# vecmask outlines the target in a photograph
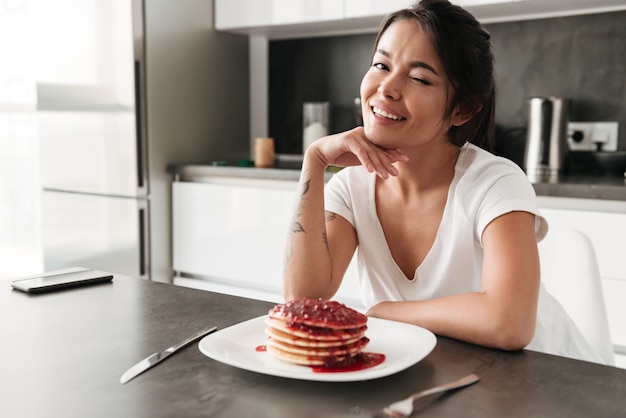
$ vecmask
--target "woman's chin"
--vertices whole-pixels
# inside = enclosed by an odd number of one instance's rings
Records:
[[[368,141],[376,145],[381,146],[382,141],[380,140],[384,137],[383,136],[379,130],[366,126],[364,126],[364,134]]]
[[[382,148],[396,148],[389,141],[389,135],[385,135],[375,130],[368,130],[366,127],[365,132],[365,136],[369,142],[373,144]]]

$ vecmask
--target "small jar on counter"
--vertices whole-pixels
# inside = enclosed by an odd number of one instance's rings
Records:
[[[255,167],[264,168],[274,167],[275,152],[274,139],[270,137],[260,137],[255,139],[254,154],[254,163]]]

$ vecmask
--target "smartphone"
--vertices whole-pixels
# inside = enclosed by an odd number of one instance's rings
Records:
[[[68,288],[100,283],[112,282],[113,274],[91,269],[76,267],[67,269],[53,271],[31,276],[21,278],[13,280],[11,284],[14,289],[28,293],[40,293]]]

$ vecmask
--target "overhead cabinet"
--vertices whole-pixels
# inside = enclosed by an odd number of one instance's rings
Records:
[[[392,12],[409,6],[414,3],[414,1],[408,0],[389,0],[385,1],[373,0],[343,0],[345,13],[344,17],[348,19],[356,18],[377,17],[381,17]]]
[[[215,29],[243,34],[262,36],[272,39],[335,35],[342,34],[375,32],[384,16],[394,11],[411,5],[413,0],[388,0],[383,2],[371,0],[215,0]],[[626,2],[619,0],[458,0],[452,2],[464,7],[472,13],[483,23],[502,22],[626,10]]]
[[[240,32],[248,34],[267,34],[266,29],[283,26],[290,26],[333,21],[340,21],[344,16],[344,6],[343,1],[331,0],[320,0],[316,1],[306,0],[227,0],[215,2],[215,29],[222,30]]]

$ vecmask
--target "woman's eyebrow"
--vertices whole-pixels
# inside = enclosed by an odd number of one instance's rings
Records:
[[[408,64],[412,68],[424,68],[430,71],[436,75],[438,76],[439,75],[435,69],[432,66],[425,62],[421,61],[413,61]],[[391,58],[391,54],[387,51],[383,49],[377,49],[377,51],[376,52],[390,59]]]

